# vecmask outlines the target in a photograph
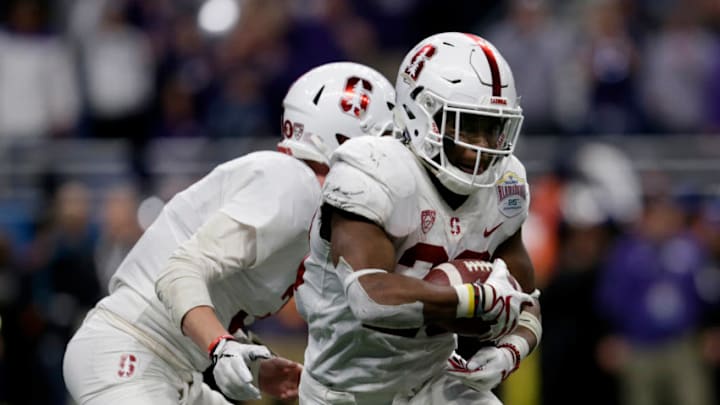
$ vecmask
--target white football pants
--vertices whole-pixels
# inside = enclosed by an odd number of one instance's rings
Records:
[[[97,314],[90,313],[66,347],[63,365],[63,373],[66,386],[75,401],[81,405],[111,405],[115,404],[152,405],[192,405],[196,404],[223,405],[229,404],[219,392],[214,391],[204,384],[200,373],[177,370],[127,333],[111,325]]]

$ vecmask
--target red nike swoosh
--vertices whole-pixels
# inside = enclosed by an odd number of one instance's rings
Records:
[[[500,227],[504,222],[502,222],[500,223],[494,227],[488,230],[487,228],[485,229],[483,234],[486,238],[488,237]]]

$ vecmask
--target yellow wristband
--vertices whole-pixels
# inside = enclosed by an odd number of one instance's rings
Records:
[[[471,318],[475,316],[477,304],[475,288],[472,284],[465,284],[452,286],[455,288],[458,299],[458,303],[456,313],[456,317],[461,318]]]

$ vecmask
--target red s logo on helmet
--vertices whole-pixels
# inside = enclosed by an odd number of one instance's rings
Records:
[[[371,100],[369,95],[372,91],[372,86],[369,81],[356,77],[350,77],[346,83],[344,94],[341,100],[340,104],[343,111],[358,118],[362,118],[366,111]]]
[[[410,65],[405,68],[404,72],[411,78],[416,81],[420,74],[424,66],[425,62],[432,58],[436,52],[436,47],[430,44],[428,44],[421,47],[411,60]]]

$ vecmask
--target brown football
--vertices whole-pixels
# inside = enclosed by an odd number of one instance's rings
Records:
[[[477,281],[482,282],[486,281],[492,269],[492,262],[475,259],[457,259],[444,263],[440,264],[430,270],[424,278],[425,281],[440,285],[454,285],[474,282]]]
[[[490,262],[477,259],[457,259],[444,263],[440,264],[430,270],[422,280],[435,284],[448,286],[475,282],[484,283],[489,276],[492,270],[492,263]],[[451,331],[460,335],[469,336],[480,336],[486,333],[489,329],[489,325],[479,319],[467,318],[459,318],[454,320],[441,322],[430,326],[430,330],[437,328]],[[510,276],[510,282],[514,285],[516,289],[521,289],[514,277]]]

